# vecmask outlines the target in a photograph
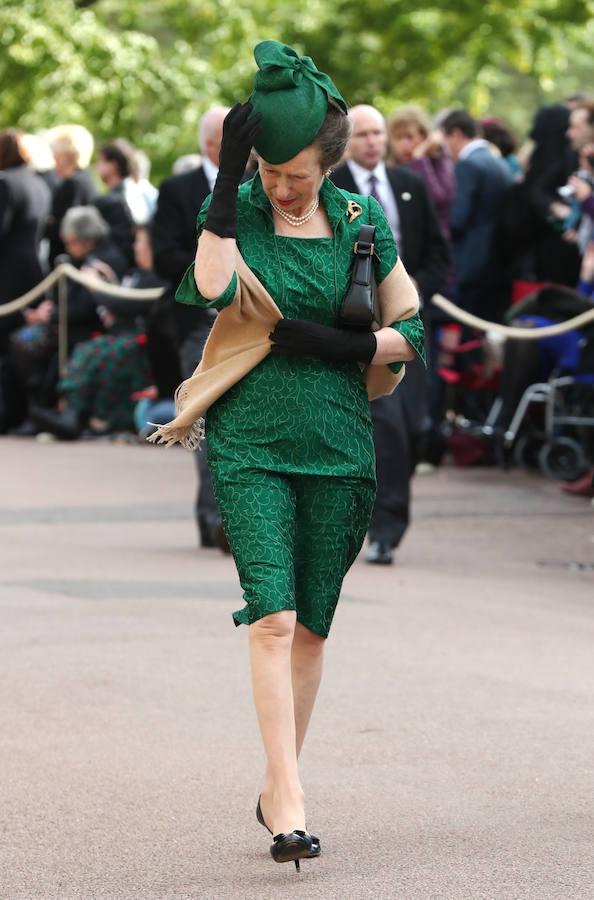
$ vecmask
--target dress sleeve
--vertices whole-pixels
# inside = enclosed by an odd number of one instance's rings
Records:
[[[424,326],[419,314],[417,313],[410,318],[397,322],[393,323],[390,327],[397,331],[405,338],[415,351],[426,367],[427,364],[424,337]],[[397,373],[400,370],[391,367],[396,366],[401,367],[402,363],[394,363],[389,365],[393,372]]]
[[[369,217],[371,224],[376,226],[375,252],[379,258],[376,262],[376,280],[379,285],[393,269],[398,261],[398,249],[388,221],[381,206],[374,198],[369,197]],[[394,322],[390,327],[402,334],[425,364],[424,329],[422,321],[418,313],[403,321]],[[387,364],[391,371],[396,375],[402,369],[403,361]]]
[[[188,305],[194,305],[203,308],[221,310],[231,304],[237,289],[237,274],[234,272],[229,284],[218,297],[211,299],[205,298],[198,290],[194,276],[194,261],[186,271],[177,289],[175,296],[176,301]],[[196,228],[197,238],[201,236],[212,195],[209,195],[205,200],[198,215]]]

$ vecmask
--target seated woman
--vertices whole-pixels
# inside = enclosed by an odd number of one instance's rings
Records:
[[[32,417],[38,429],[52,433],[63,439],[76,439],[86,426],[93,434],[103,434],[115,431],[134,430],[135,393],[146,387],[152,380],[145,336],[145,317],[149,312],[152,301],[116,298],[94,293],[92,296],[105,333],[76,345],[65,373],[58,385],[60,397],[57,410],[33,407]],[[147,227],[138,227],[136,231],[134,249],[137,268],[123,279],[122,286],[134,288],[166,287],[165,283],[152,272],[152,251]]]
[[[28,325],[12,337],[12,356],[24,380],[30,401],[43,406],[52,406],[56,399],[56,387],[58,379],[58,311],[53,299],[47,298],[39,303],[38,309],[24,314]],[[126,260],[110,240],[109,228],[94,206],[73,207],[66,212],[59,233],[69,256],[59,257],[59,261],[67,261],[87,276],[117,284],[128,269]],[[98,307],[101,302],[96,292],[91,291],[84,285],[69,281],[67,324],[69,353],[79,343],[104,330]]]
[[[110,238],[110,228],[94,206],[83,206],[70,208],[66,213],[61,225],[60,234],[71,263],[84,274],[113,283],[119,283],[128,269],[127,260]],[[68,330],[70,346],[88,338],[91,332],[102,330],[102,323],[97,310],[98,305],[97,294],[81,284],[69,282],[68,293]]]

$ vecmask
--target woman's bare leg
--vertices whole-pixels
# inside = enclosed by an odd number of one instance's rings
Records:
[[[291,651],[291,669],[294,711],[296,757],[300,753],[314,706],[322,674],[325,639],[314,633],[296,621]],[[269,818],[274,800],[274,780],[270,765],[267,765],[262,792],[261,801],[262,811],[265,821],[270,824]]]
[[[325,639],[312,632],[297,621],[293,640],[291,661],[296,735],[296,754],[300,754],[315,703],[322,675]]]
[[[274,834],[305,828],[304,800],[298,772],[296,745],[296,733],[292,679],[292,646],[295,629],[296,615],[291,611],[281,611],[263,617],[249,626],[249,640],[253,694],[268,765],[271,781],[275,785],[271,800],[267,805],[267,821]]]

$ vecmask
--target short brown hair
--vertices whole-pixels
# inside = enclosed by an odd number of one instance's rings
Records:
[[[99,150],[99,155],[106,160],[115,164],[119,174],[122,179],[127,178],[131,173],[134,149],[128,141],[122,138],[117,138],[102,145]]]
[[[22,165],[28,162],[29,158],[22,141],[22,133],[19,129],[10,128],[0,132],[0,170],[6,169]]]
[[[349,118],[340,108],[329,105],[325,118],[311,145],[319,149],[321,169],[325,172],[338,164],[343,157],[351,136],[352,126]]]
[[[594,127],[594,100],[584,100],[575,105],[572,111],[585,110],[587,114],[587,121],[590,126]]]
[[[388,131],[391,138],[402,129],[412,127],[417,129],[424,137],[428,136],[430,128],[429,120],[425,113],[419,106],[412,106],[403,107],[395,111],[388,119]]]

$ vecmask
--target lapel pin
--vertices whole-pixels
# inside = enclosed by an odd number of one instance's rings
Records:
[[[346,213],[349,217],[349,224],[351,224],[356,218],[362,214],[363,210],[360,204],[355,201],[349,200],[347,205],[347,209]]]
[[[411,194],[407,191],[405,192],[403,192],[401,196],[402,200],[407,201],[409,201],[411,198]]]

